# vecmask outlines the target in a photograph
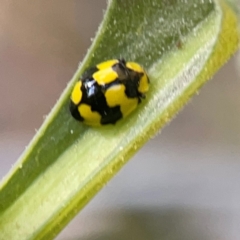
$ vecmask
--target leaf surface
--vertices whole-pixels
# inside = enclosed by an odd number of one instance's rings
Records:
[[[223,2],[214,2],[210,0],[201,1],[197,0],[186,1],[174,0],[127,0],[123,1],[113,0],[109,4],[103,22],[100,27],[96,37],[83,62],[59,100],[30,144],[10,172],[2,182],[0,188],[0,239],[51,239],[62,229],[127,161],[143,144],[161,129],[181,108],[187,101],[229,58],[236,51],[239,40],[237,33],[237,21],[233,11]],[[91,128],[77,122],[70,116],[68,108],[70,94],[74,84],[82,73],[89,67],[105,60],[120,57],[140,63],[146,68],[151,82],[151,87],[146,99],[133,114],[113,126],[108,126],[97,128]]]

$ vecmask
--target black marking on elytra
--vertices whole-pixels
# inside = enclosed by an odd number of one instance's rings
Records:
[[[82,94],[81,104],[84,103],[90,106],[91,106],[91,111],[93,111],[98,112],[101,116],[101,124],[104,124],[115,123],[120,119],[122,118],[122,114],[120,108],[120,106],[110,107],[108,105],[105,96],[105,91],[104,86],[99,85],[93,78],[91,79],[87,79],[82,81],[83,83],[81,87]]]
[[[76,105],[72,102],[74,101],[70,101],[69,108],[71,114],[75,119],[79,121],[83,121],[84,120],[80,114],[79,113],[78,109],[78,105]]]
[[[138,91],[139,80],[139,76],[134,76],[134,78],[127,79],[127,80],[121,82],[125,85],[125,94],[128,96],[126,97],[133,98],[137,98],[135,97],[139,98],[140,97],[140,93]]]
[[[139,82],[144,73],[139,73],[127,68],[126,65],[126,61],[123,59],[119,59],[119,62],[113,65],[112,68],[117,74],[118,78],[107,84],[101,85],[96,82],[92,76],[95,72],[99,70],[96,66],[86,71],[81,78],[82,84],[81,89],[82,95],[81,104],[84,103],[91,107],[91,111],[98,112],[101,116],[101,124],[107,124],[111,123],[114,124],[123,117],[120,106],[109,107],[106,100],[105,95],[106,90],[116,85],[125,85],[125,93],[128,98],[138,98],[138,103],[142,102],[140,100],[146,96],[138,91]],[[82,116],[78,113],[78,107],[80,103],[76,106],[72,101],[70,104],[70,110],[74,118],[80,121],[84,120]]]
[[[91,99],[95,97],[93,96],[99,96],[99,93],[100,95],[102,91],[101,90],[101,86],[99,86],[97,82],[92,78],[88,78],[82,81],[82,83],[81,90],[83,94],[83,99]]]
[[[102,87],[106,90],[116,85],[123,84],[125,87],[125,93],[128,98],[138,98],[140,104],[141,100],[141,99],[143,96],[138,90],[139,82],[144,73],[142,73],[136,72],[126,67],[126,63],[124,59],[119,59],[119,62],[113,65],[112,68],[117,74],[118,76],[118,78],[113,81],[114,82],[109,83]]]
[[[129,74],[128,69],[127,69],[125,64],[121,62],[114,64],[112,67],[113,70],[117,73],[119,81],[120,80],[125,80],[129,78],[130,77]]]
[[[119,63],[120,63],[126,66],[126,62],[124,58],[120,58],[118,59]]]
[[[105,114],[103,116],[102,114],[101,123],[102,125],[111,123],[114,124],[123,117],[122,112],[121,114],[120,106],[114,106],[116,107],[112,107],[105,110],[107,110]]]

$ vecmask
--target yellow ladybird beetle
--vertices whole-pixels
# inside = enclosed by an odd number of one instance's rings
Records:
[[[75,85],[71,94],[70,111],[73,117],[77,120],[85,123],[91,126],[99,126],[107,124],[114,124],[119,120],[130,114],[137,106],[145,96],[145,95],[149,88],[149,79],[145,71],[138,63],[132,62],[127,62],[123,59],[113,59],[101,63],[86,71],[81,78]]]

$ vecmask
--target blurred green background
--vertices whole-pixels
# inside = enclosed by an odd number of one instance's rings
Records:
[[[101,240],[147,239],[152,240],[238,240],[240,235],[240,93],[239,61],[235,55],[200,92],[199,96],[195,96],[174,121],[157,136],[146,144],[139,152],[66,228],[56,239],[60,240],[66,239]],[[77,1],[53,0],[49,1],[43,0],[30,1],[0,0],[0,149],[0,177],[2,178],[9,170],[42,123],[44,117],[50,110],[74,73],[87,50],[102,18],[106,4],[106,0],[85,0]]]

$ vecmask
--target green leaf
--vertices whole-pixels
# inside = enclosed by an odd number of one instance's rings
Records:
[[[237,0],[226,0],[228,3],[239,16],[240,13],[240,2]]]
[[[109,4],[103,22],[91,47],[85,59],[59,100],[30,144],[11,171],[2,182],[0,188],[0,239],[51,239],[64,227],[145,142],[155,134],[170,120],[199,88],[205,82],[219,69],[236,50],[239,42],[236,17],[230,8],[223,2],[208,0],[201,1],[197,0],[188,1],[174,0],[127,0],[123,1],[111,0]],[[69,98],[73,85],[86,68],[107,59],[120,57],[139,62],[147,69],[151,82],[151,88],[146,99],[132,115],[115,125],[98,128],[91,128],[75,121],[70,115],[68,109]]]

